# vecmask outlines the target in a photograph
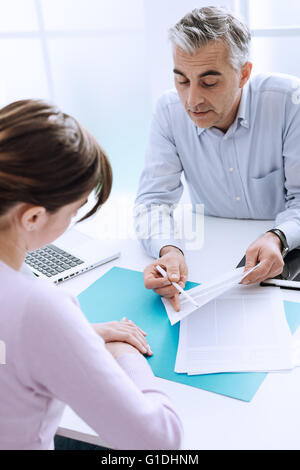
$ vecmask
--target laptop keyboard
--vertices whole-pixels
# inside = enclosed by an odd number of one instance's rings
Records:
[[[49,245],[45,247],[29,253],[28,254],[25,259],[25,263],[36,270],[48,277],[54,276],[72,268],[80,265],[85,262],[80,259],[75,257],[69,253],[59,248],[54,245]]]

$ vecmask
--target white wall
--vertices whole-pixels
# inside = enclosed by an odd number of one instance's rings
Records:
[[[252,30],[254,30],[254,36],[252,42],[252,58],[254,66],[253,71],[255,73],[266,72],[291,74],[300,77],[300,63],[299,59],[300,41],[300,30],[296,35],[292,34],[288,34],[288,28],[299,28],[300,24],[300,0],[249,0],[249,23]],[[256,30],[265,30],[263,33]],[[259,37],[255,37],[258,32]]]

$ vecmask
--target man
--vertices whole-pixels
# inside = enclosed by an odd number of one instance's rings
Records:
[[[136,201],[136,228],[140,233],[151,210],[163,204],[171,206],[178,203],[183,191],[181,176],[184,171],[193,204],[203,203],[206,215],[230,218],[276,220],[274,231],[264,234],[249,247],[246,254],[246,269],[251,268],[260,262],[261,266],[246,278],[245,283],[256,283],[279,275],[283,268],[283,255],[300,245],[300,127],[299,82],[293,77],[274,75],[260,75],[250,80],[252,65],[248,60],[251,37],[248,27],[227,11],[213,6],[194,10],[183,18],[170,32],[170,39],[173,45],[175,90],[165,93],[159,101],[153,120],[145,164]],[[176,310],[180,309],[179,294],[169,282],[176,281],[183,287],[186,283],[188,272],[181,242],[171,233],[167,241],[162,229],[157,224],[152,227],[148,238],[142,241],[147,252],[158,260],[146,268],[144,274],[145,285],[159,294],[169,298]],[[155,267],[158,263],[166,268],[169,279],[163,279],[156,271]],[[165,210],[163,218],[172,218],[172,213]]]

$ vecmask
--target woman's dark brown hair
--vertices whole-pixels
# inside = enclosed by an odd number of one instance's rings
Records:
[[[105,203],[111,191],[112,183],[112,170],[108,159],[105,153],[94,137],[73,118],[63,113],[57,108],[45,102],[36,100],[25,100],[15,102],[5,107],[0,110],[0,215],[4,214],[17,203],[23,202],[45,207],[47,211],[53,213],[63,206],[74,202],[95,189],[97,201],[94,207],[81,220],[88,218],[93,214]]]

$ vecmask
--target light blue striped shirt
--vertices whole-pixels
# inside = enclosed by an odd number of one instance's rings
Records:
[[[292,76],[264,74],[253,77],[243,89],[242,96],[236,119],[225,134],[216,128],[204,129],[197,127],[190,118],[181,103],[176,90],[167,91],[158,102],[153,118],[145,163],[136,200],[136,211],[135,222],[138,233],[145,220],[144,215],[138,206],[143,205],[149,209],[150,205],[178,204],[184,189],[180,178],[184,172],[193,205],[203,203],[206,215],[228,218],[276,220],[274,227],[279,228],[285,233],[290,249],[300,246],[300,80]],[[156,233],[155,240],[151,232],[147,239],[142,240],[145,249],[151,255],[158,258],[161,247],[171,244],[183,249],[183,244],[171,234],[168,240]]]

